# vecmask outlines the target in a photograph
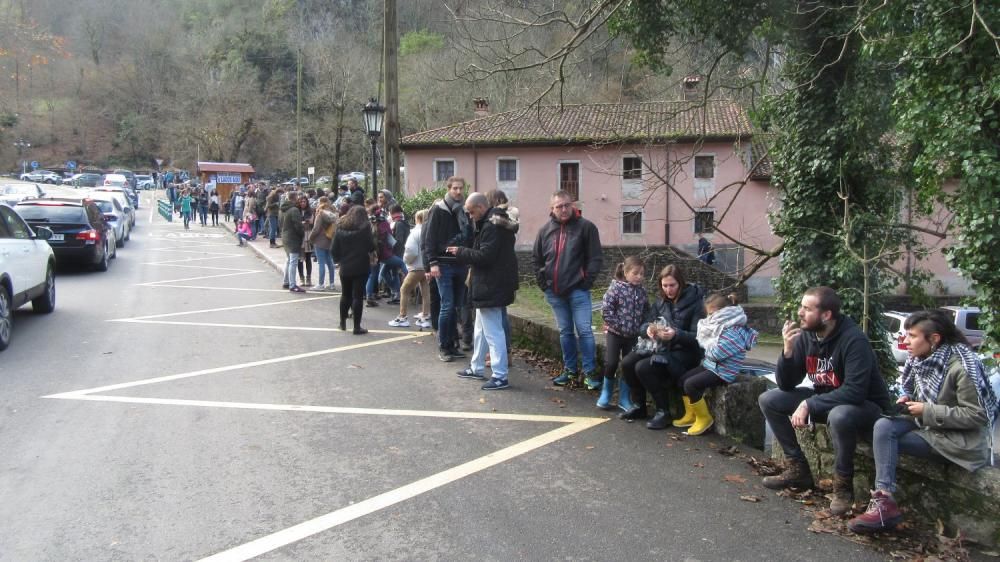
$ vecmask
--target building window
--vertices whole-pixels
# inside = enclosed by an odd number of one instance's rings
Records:
[[[435,180],[437,182],[443,182],[455,175],[455,160],[435,160],[434,164]]]
[[[642,207],[636,206],[627,206],[622,208],[622,234],[642,234],[643,230],[643,214]]]
[[[517,159],[498,159],[498,176],[497,178],[499,182],[517,182]]]
[[[694,231],[697,233],[710,233],[715,231],[714,222],[714,210],[704,210],[702,211],[696,211],[694,219]]]
[[[560,189],[569,193],[574,201],[579,200],[580,164],[575,162],[571,163],[560,163]]]
[[[695,178],[700,179],[710,179],[714,178],[714,155],[703,155],[701,156],[695,156],[694,160],[695,166]]]
[[[623,167],[622,176],[623,180],[642,180],[642,157],[625,157],[623,160]]]

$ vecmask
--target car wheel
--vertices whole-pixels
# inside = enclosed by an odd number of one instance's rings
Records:
[[[129,228],[124,237],[125,242],[130,240],[131,232],[132,228]]]
[[[0,285],[0,352],[8,347],[11,338],[13,327],[13,318],[12,301],[9,293],[6,287]]]
[[[115,245],[110,247],[111,252],[110,257],[112,260],[117,258],[118,241],[116,239],[116,243]]]
[[[108,246],[105,241],[104,249],[101,260],[96,266],[97,271],[107,271],[109,267],[109,263]]]
[[[124,235],[120,238],[116,238],[115,248],[119,248],[124,247],[126,240],[125,236]]]
[[[33,311],[37,313],[50,313],[54,310],[56,294],[54,274],[51,263],[47,268],[44,293],[40,296],[32,300]]]

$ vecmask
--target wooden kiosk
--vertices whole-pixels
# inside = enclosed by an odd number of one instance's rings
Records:
[[[221,205],[228,201],[232,193],[242,185],[249,183],[255,171],[251,164],[241,163],[198,162],[196,172],[202,186],[214,181],[216,186],[215,190]]]

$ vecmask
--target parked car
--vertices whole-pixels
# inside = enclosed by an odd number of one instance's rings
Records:
[[[338,177],[341,182],[345,182],[351,179],[354,179],[359,182],[363,182],[367,177],[365,173],[361,172],[348,172],[350,173],[343,174]]]
[[[47,170],[40,170],[25,173],[20,175],[20,179],[24,181],[36,182],[52,184],[56,184],[61,183],[62,177],[57,173]]]
[[[38,185],[33,183],[27,184],[8,184],[0,185],[0,202],[12,206],[24,199],[41,197],[45,195],[45,191]]]
[[[120,201],[120,195],[113,192],[95,191],[91,191],[88,196],[95,201],[106,219],[110,222],[115,232],[116,247],[124,247],[126,243],[130,238],[132,225],[130,222],[129,216],[123,207]]]
[[[102,180],[102,175],[97,173],[84,172],[75,174],[69,178],[63,179],[61,184],[79,188],[82,187],[96,187]]]
[[[87,194],[108,193],[113,194],[118,200],[128,219],[128,223],[130,228],[134,227],[135,223],[135,210],[133,206],[133,202],[129,196],[125,188],[103,186],[88,190]]]
[[[125,169],[116,169],[111,173],[122,175],[126,177],[128,181],[128,186],[133,189],[137,189],[137,180],[136,175],[133,171]]]
[[[320,185],[324,184],[328,184],[332,182],[332,177],[330,176],[322,176],[317,179],[315,183]]]
[[[136,174],[136,186],[138,190],[151,190],[155,188],[154,180],[151,175]]]
[[[896,364],[903,364],[908,360],[909,356],[908,344],[906,340],[906,332],[903,327],[906,319],[910,314],[906,312],[890,311],[883,312],[883,322],[886,328],[888,341],[890,347]]]
[[[945,306],[941,309],[948,314],[959,330],[965,335],[973,349],[978,349],[982,344],[984,333],[980,327],[978,321],[981,310],[976,307]]]
[[[110,260],[116,257],[116,243],[114,231],[95,202],[89,199],[55,198],[22,201],[13,208],[31,228],[45,227],[51,230],[52,234],[48,241],[58,262],[81,262],[94,267],[100,271],[107,271]]]
[[[55,309],[55,257],[51,246],[45,242],[53,236],[53,232],[43,226],[34,230],[8,205],[0,204],[0,352],[8,347],[12,336],[14,310],[30,301],[35,313],[49,313]]]

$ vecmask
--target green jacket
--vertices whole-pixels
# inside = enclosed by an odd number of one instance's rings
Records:
[[[285,201],[281,206],[281,237],[284,248],[287,253],[301,253],[305,234],[302,215],[300,209],[295,205],[289,201]]]
[[[958,354],[954,353],[951,358],[936,403],[925,403],[924,414],[917,420],[921,429],[914,432],[928,442],[933,449],[949,460],[967,470],[973,471],[989,463],[989,441],[986,412],[980,404],[978,394],[973,381],[968,375]]]
[[[186,195],[179,198],[178,202],[183,213],[192,213],[192,198],[190,195]]]

